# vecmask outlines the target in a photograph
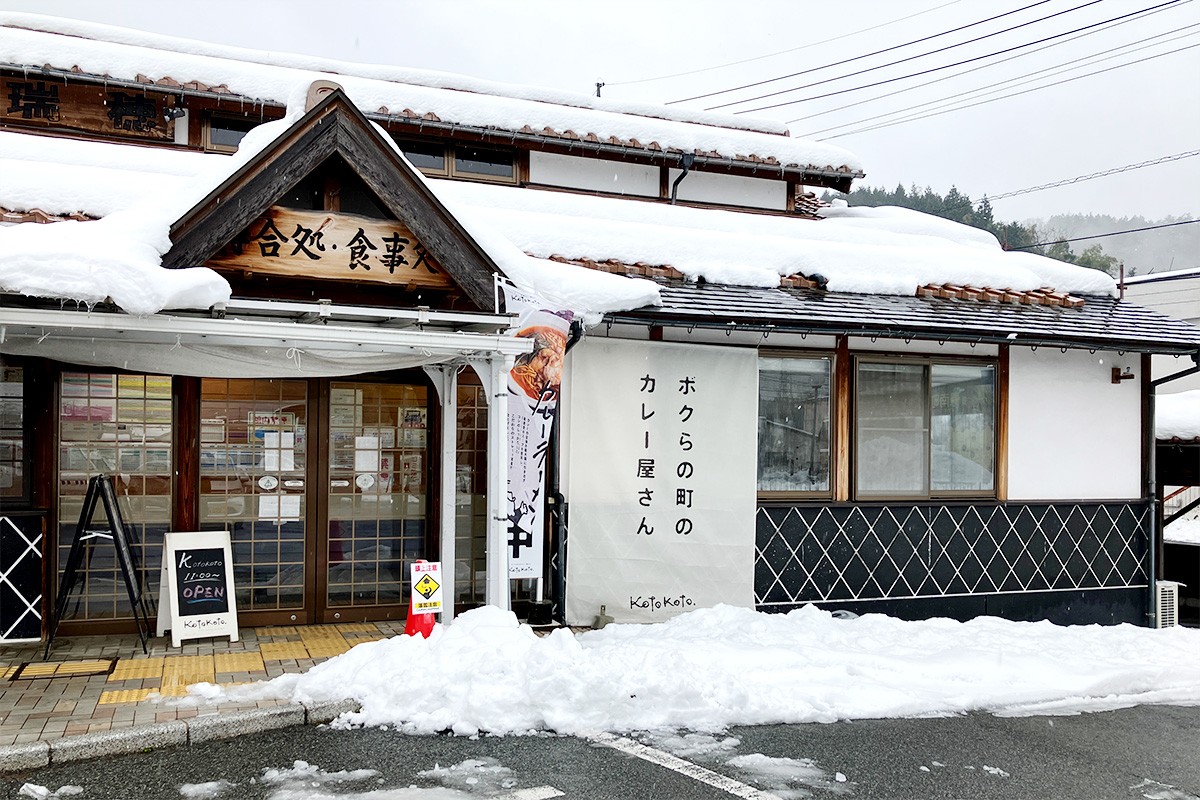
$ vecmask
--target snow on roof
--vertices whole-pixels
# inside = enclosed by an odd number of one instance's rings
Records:
[[[1200,439],[1200,389],[1168,394],[1157,394],[1155,400],[1155,436],[1159,441],[1176,439],[1191,441]]]
[[[535,257],[651,264],[674,267],[689,278],[724,284],[767,287],[779,285],[780,277],[797,273],[824,275],[832,292],[914,295],[925,284],[954,284],[1030,290],[1048,286],[1067,292],[1116,296],[1115,281],[1105,273],[1026,253],[1003,251],[995,237],[984,231],[900,207],[823,209],[824,220],[677,206],[631,200],[431,179],[430,185],[452,212],[471,213],[500,232],[524,252]]]
[[[862,174],[862,164],[851,153],[834,145],[791,138],[785,130],[759,120],[640,104],[619,103],[568,93],[548,91],[426,71],[338,62],[320,58],[227,47],[102,25],[15,12],[0,12],[0,63],[73,70],[129,81],[168,77],[182,84],[193,81],[226,86],[233,92],[254,99],[283,104],[296,84],[334,78],[361,109],[369,111],[410,109],[420,115],[431,112],[444,122],[512,131],[549,129],[624,141],[655,142],[663,149],[716,154],[729,159],[774,159],[783,165]]]
[[[1192,278],[1200,278],[1200,267],[1195,267],[1125,277],[1126,285],[1146,284],[1169,281],[1182,280]]]
[[[912,295],[925,284],[954,284],[1030,290],[1045,286],[1083,294],[1115,294],[1115,282],[1104,273],[1025,253],[1003,252],[995,238],[983,231],[901,208],[825,208],[824,220],[677,206],[633,200],[431,179],[426,182],[509,277],[580,313],[594,314],[659,304],[657,285],[549,261],[550,257],[674,266],[690,279],[747,286],[778,286],[781,275],[823,275],[831,291]],[[165,308],[206,307],[227,297],[230,287],[213,272],[161,271],[161,257],[171,246],[166,232],[181,215],[287,127],[296,116],[255,128],[234,157],[113,143],[81,141],[17,133],[0,133],[0,207],[23,211],[35,208],[53,214],[85,213],[103,220],[0,227],[0,289],[91,303],[110,298],[127,311],[146,315]]]

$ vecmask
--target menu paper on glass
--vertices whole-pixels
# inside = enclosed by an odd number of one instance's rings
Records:
[[[230,539],[227,531],[207,531],[203,532],[167,532],[164,537],[164,548],[160,584],[157,635],[162,636],[168,630],[172,631],[172,647],[180,647],[183,640],[227,636],[232,643],[238,641],[238,629]]]

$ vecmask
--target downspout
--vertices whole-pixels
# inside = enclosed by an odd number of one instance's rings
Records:
[[[687,175],[695,160],[695,155],[692,153],[684,153],[681,157],[681,173],[674,181],[672,185],[670,202],[671,206],[676,204],[677,190],[678,186]]]
[[[1157,595],[1158,547],[1158,538],[1162,535],[1158,525],[1160,512],[1158,500],[1157,473],[1156,406],[1156,391],[1158,386],[1195,374],[1200,373],[1200,350],[1191,356],[1195,366],[1149,382],[1150,390],[1146,401],[1149,456],[1146,491],[1149,503],[1148,549],[1149,553],[1149,627],[1156,628],[1158,621]]]
[[[567,510],[566,497],[561,493],[560,476],[560,436],[561,396],[559,408],[553,419],[548,446],[548,492],[547,501],[550,509],[551,531],[558,567],[554,574],[554,584],[552,588],[552,596],[556,611],[553,618],[560,623],[565,624],[565,606]],[[584,330],[580,321],[576,320],[571,323],[569,338],[564,349],[564,357],[581,340]]]

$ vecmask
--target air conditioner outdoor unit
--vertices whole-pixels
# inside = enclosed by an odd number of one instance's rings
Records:
[[[1156,628],[1163,628],[1178,626],[1178,599],[1180,583],[1173,581],[1157,581],[1156,586]]]

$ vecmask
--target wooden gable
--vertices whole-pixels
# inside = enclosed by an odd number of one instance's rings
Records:
[[[500,269],[432,193],[423,181],[339,89],[331,91],[279,138],[242,167],[175,223],[171,230],[172,248],[164,257],[165,267],[209,266],[231,276],[238,295],[252,278],[322,283],[332,289],[355,291],[378,302],[391,302],[409,292],[424,290],[449,297],[460,295],[478,310],[490,309],[494,303],[493,276]],[[342,212],[336,205],[302,207],[305,183],[320,175],[331,193],[338,194],[340,183],[356,189],[375,213]],[[380,294],[381,284],[391,284],[394,294]]]

